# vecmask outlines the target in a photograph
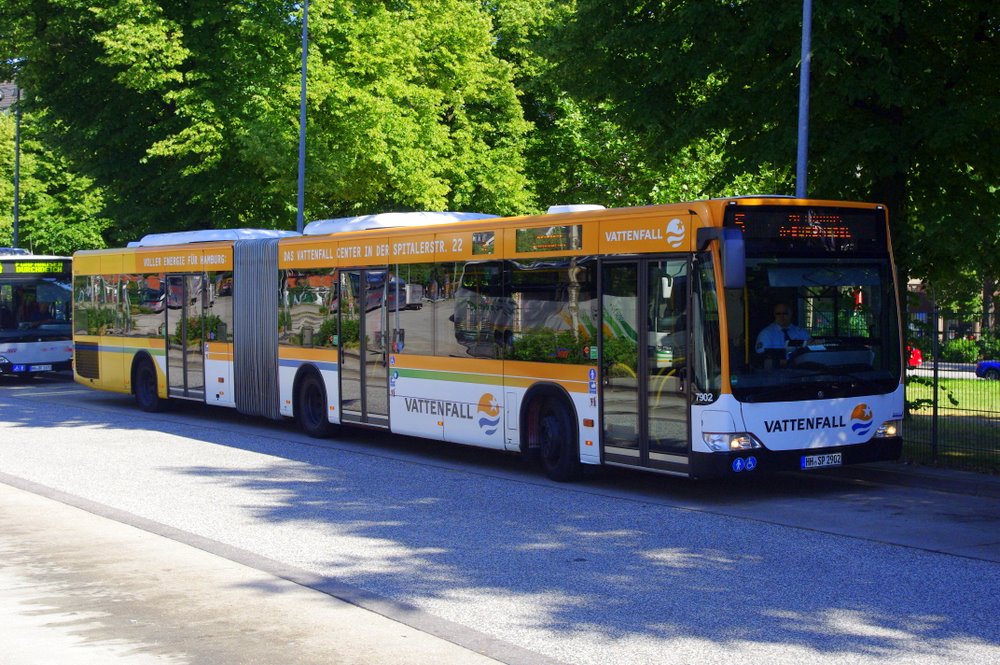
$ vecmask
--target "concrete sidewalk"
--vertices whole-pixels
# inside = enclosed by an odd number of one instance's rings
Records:
[[[844,479],[848,478],[876,484],[910,487],[979,497],[1000,498],[1000,476],[994,475],[896,462],[877,463],[851,466],[821,471],[821,474]]]
[[[358,664],[457,663],[474,665],[499,662],[328,595],[166,538],[0,483],[0,660],[4,665],[145,663],[278,664]]]

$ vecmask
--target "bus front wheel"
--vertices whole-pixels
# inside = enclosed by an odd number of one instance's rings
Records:
[[[323,438],[329,435],[331,428],[327,413],[328,407],[325,388],[320,378],[314,373],[308,373],[301,379],[297,392],[295,408],[296,418],[302,431],[314,438]]]
[[[133,390],[136,403],[141,410],[148,412],[159,412],[164,409],[165,401],[158,394],[158,382],[156,370],[151,360],[147,358],[140,361],[134,370],[133,381]]]
[[[561,399],[549,395],[542,397],[533,403],[529,415],[529,445],[538,449],[538,457],[547,476],[553,480],[560,482],[573,481],[581,476],[581,464],[572,420],[568,408]]]

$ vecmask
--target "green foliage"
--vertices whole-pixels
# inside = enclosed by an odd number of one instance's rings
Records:
[[[995,63],[1000,61],[1000,41],[993,2],[967,0],[956,3],[847,0],[839,3],[821,3],[814,8],[809,150],[809,194],[820,197],[877,200],[888,204],[897,250],[904,272],[942,282],[965,270],[981,277],[1000,275],[1000,231],[995,212],[1000,206],[1000,164],[991,148],[1000,138],[1000,127],[994,118],[1000,90],[995,84]],[[718,137],[719,165],[708,174],[716,188],[732,192],[738,178],[748,173],[774,172],[775,193],[792,193],[789,174],[796,156],[801,16],[801,4],[759,0],[731,3],[685,0],[675,2],[580,0],[578,13],[555,34],[562,80],[581,99],[608,109],[641,140],[650,160],[669,161],[707,137]]]
[[[310,129],[318,135],[310,156],[312,197],[323,202],[322,215],[358,208],[366,210],[406,207],[421,209],[479,209],[501,213],[521,212],[531,204],[523,171],[524,134],[528,131],[513,84],[511,67],[492,54],[491,20],[480,5],[459,0],[426,0],[401,6],[356,2],[318,3],[309,12],[314,47],[310,51]]]
[[[546,206],[555,203],[599,203],[609,206],[626,206],[689,200],[737,192],[776,191],[787,173],[757,166],[722,186],[712,181],[721,169],[726,137],[719,133],[703,134],[680,149],[666,153],[650,150],[650,133],[624,123],[620,100],[582,98],[569,93],[565,71],[554,67],[561,53],[566,52],[561,29],[574,22],[574,3],[563,0],[510,0],[498,3],[493,12],[498,54],[514,66],[516,83],[521,93],[525,115],[534,125],[527,148],[529,174],[539,198]],[[587,53],[579,56],[590,60],[593,54]]]
[[[603,362],[614,371],[623,372],[635,377],[638,360],[638,347],[635,340],[624,336],[605,338],[603,345]]]
[[[972,363],[977,361],[979,357],[979,350],[976,341],[963,338],[955,338],[947,341],[941,346],[940,357],[944,362]]]
[[[111,220],[103,215],[104,193],[90,178],[79,173],[65,156],[54,149],[47,147],[39,135],[45,121],[41,113],[27,113],[22,116],[20,165],[19,244],[38,253],[68,255],[77,250],[104,247],[103,232],[111,226]],[[14,114],[0,114],[0,244],[10,244],[13,233]]]
[[[801,4],[761,0],[722,3],[700,0],[607,2],[603,0],[416,0],[406,3],[312,0],[310,11],[306,218],[407,209],[474,209],[502,214],[529,212],[556,202],[634,205],[734,194],[792,192],[797,128]],[[37,250],[61,252],[133,240],[147,232],[241,226],[290,228],[294,225],[297,164],[301,4],[293,1],[192,3],[175,0],[6,0],[0,6],[0,79],[17,78],[26,91],[27,133],[22,170],[22,235]],[[1000,129],[993,116],[1000,97],[994,70],[1000,51],[994,2],[972,0],[953,3],[844,0],[814,7],[808,191],[817,197],[874,199],[888,203],[902,273],[922,277],[934,287],[939,304],[967,305],[984,281],[1000,275],[1000,164],[994,155]],[[0,239],[10,236],[10,152],[0,155]],[[11,118],[0,121],[0,146],[12,141]]]
[[[187,333],[188,337],[187,342],[188,346],[199,343],[203,340],[219,340],[219,327],[223,322],[219,316],[212,314],[207,314],[203,316],[190,316],[186,318]],[[182,324],[185,322],[180,320],[176,324],[174,333],[171,339],[172,343],[177,344],[181,344],[182,332]]]
[[[14,188],[13,183],[14,161],[14,142],[15,122],[13,113],[0,113],[0,245],[9,245],[12,237]]]
[[[510,359],[526,361],[575,364],[583,364],[589,362],[589,356],[583,353],[583,348],[592,342],[577,335],[572,331],[563,331],[559,332],[549,329],[534,329],[523,332],[515,337],[510,354]]]
[[[116,313],[115,308],[94,306],[96,307],[78,307],[74,309],[74,323],[75,329],[79,331],[86,330],[86,334],[93,336],[104,334],[106,330],[114,328],[116,323]]]
[[[337,334],[337,318],[329,318],[324,320],[316,334],[315,343],[319,346],[325,346],[332,347],[336,345],[334,340]]]
[[[340,344],[344,347],[357,347],[360,341],[360,320],[344,317],[341,319],[340,338]]]
[[[977,342],[979,350],[980,356],[985,359],[1000,359],[1000,327],[996,330],[990,330],[984,331]]]
[[[0,12],[1,58],[23,58],[19,77],[44,121],[38,126],[45,145],[89,177],[104,195],[104,214],[116,221],[107,234],[116,245],[148,232],[236,226],[294,227],[297,165],[301,5],[293,2],[247,3],[237,0],[203,3],[168,0],[106,0],[96,3],[68,0],[52,3],[11,0]],[[521,213],[533,205],[522,156],[529,125],[524,121],[510,65],[495,55],[491,21],[485,6],[460,0],[424,0],[403,4],[316,0],[310,5],[310,36],[306,204],[308,218],[397,209],[479,209],[500,213]]]

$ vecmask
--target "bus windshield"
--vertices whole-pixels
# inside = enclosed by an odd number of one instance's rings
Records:
[[[901,369],[898,314],[884,207],[879,206],[769,205],[759,206],[734,203],[727,209],[724,225],[742,230],[746,249],[746,288],[726,290],[730,382],[734,396],[744,402],[795,401],[891,393],[899,388]]]
[[[27,335],[36,340],[40,338],[69,339],[71,334],[70,323],[70,307],[72,295],[68,275],[57,277],[28,276],[0,277],[0,339],[12,343]]]
[[[747,258],[747,288],[727,290],[730,355],[730,379],[734,395],[741,401],[756,402],[832,398],[891,392],[899,386],[900,355],[895,294],[888,260],[857,258]]]

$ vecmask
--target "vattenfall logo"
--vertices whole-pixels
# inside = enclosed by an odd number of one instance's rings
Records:
[[[496,432],[500,422],[500,410],[499,405],[492,394],[488,393],[482,395],[479,401],[477,409],[479,416],[478,425],[486,435],[491,435]]]
[[[673,218],[668,224],[666,228],[666,243],[671,247],[676,248],[680,246],[684,240],[685,228],[684,222],[678,218]]]
[[[847,422],[843,415],[833,415],[769,420],[764,422],[767,433],[805,431],[827,429],[838,429],[847,427]],[[850,416],[851,428],[858,436],[864,436],[868,434],[872,425],[872,413],[867,404],[861,403],[854,407]]]
[[[852,412],[851,417],[852,423],[851,427],[854,432],[859,435],[864,436],[868,434],[873,424],[871,409],[863,403],[856,406]]]

